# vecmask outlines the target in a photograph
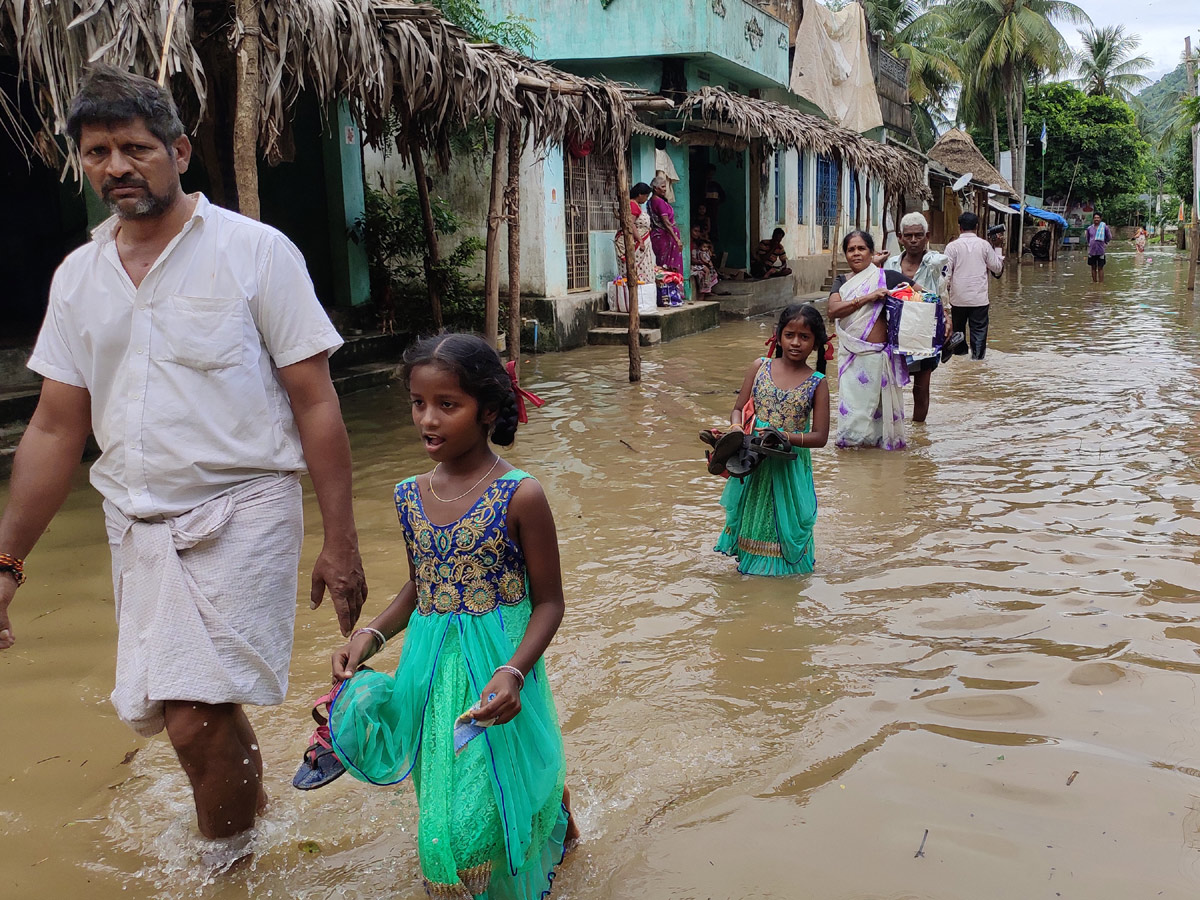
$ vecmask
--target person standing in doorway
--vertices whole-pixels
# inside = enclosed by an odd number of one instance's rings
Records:
[[[1104,283],[1104,269],[1106,261],[1106,251],[1107,245],[1111,238],[1110,230],[1097,211],[1093,216],[1092,224],[1086,230],[1086,239],[1088,246],[1088,262],[1090,267],[1092,282]]]
[[[330,591],[343,635],[351,632],[367,593],[353,517],[349,444],[327,358],[343,343],[318,301],[299,251],[280,232],[181,191],[180,176],[190,167],[191,147],[169,92],[154,81],[101,65],[88,71],[65,124],[91,186],[114,214],[60,265],[53,279],[45,321],[28,366],[44,377],[39,403],[16,453],[8,505],[0,521],[0,651],[17,640],[8,613],[27,555],[67,496],[90,431],[102,453],[91,469],[91,482],[102,495],[112,557],[118,638],[113,704],[119,717],[143,737],[166,731],[192,787],[200,833],[209,839],[225,839],[232,858],[242,855],[257,815],[266,805],[258,740],[242,706],[280,704],[286,692],[293,636],[303,524],[301,473],[309,471],[322,516],[325,541],[314,565],[310,599],[315,608]]]
[[[946,284],[951,306],[952,332],[965,332],[969,328],[969,349],[972,360],[982,360],[985,356],[989,319],[989,294],[988,273],[998,277],[1003,272],[1004,258],[994,241],[985,240],[978,235],[978,216],[972,212],[964,212],[959,217],[960,236],[948,244],[945,251],[948,262]],[[969,350],[966,343],[955,350],[955,354],[965,354]]]
[[[945,298],[949,261],[946,255],[929,249],[928,222],[921,212],[912,212],[905,215],[900,221],[900,242],[904,248],[903,252],[887,259],[882,268],[900,272],[909,283]],[[940,356],[936,354],[926,359],[920,360],[905,359],[913,384],[913,422],[924,423],[927,417],[930,400],[930,385],[932,373],[939,365]],[[947,336],[950,332],[950,322],[947,320]]]
[[[682,241],[673,208],[666,198],[668,182],[664,176],[658,175],[651,181],[652,195],[647,205],[651,224],[650,239],[657,265],[664,269],[678,273],[683,273]]]
[[[709,239],[715,246],[720,247],[719,234],[719,214],[721,206],[726,201],[726,193],[716,177],[717,170],[715,165],[709,164],[705,168],[704,199],[704,205],[710,219],[709,234]]]

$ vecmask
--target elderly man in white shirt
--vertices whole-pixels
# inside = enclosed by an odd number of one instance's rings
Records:
[[[929,249],[928,221],[921,212],[912,212],[903,216],[899,224],[899,240],[905,251],[887,258],[881,267],[900,272],[908,282],[943,297],[943,307],[946,312],[946,333],[949,338],[949,306],[945,300],[948,260],[944,254]],[[926,359],[918,360],[906,359],[907,367],[913,383],[913,422],[926,422],[930,400],[930,385],[932,373],[939,365],[939,355],[934,355]]]
[[[23,575],[23,561],[65,498],[90,430],[102,452],[90,473],[102,496],[112,553],[118,632],[116,685],[111,698],[119,716],[143,736],[165,729],[191,782],[201,834],[242,840],[264,803],[261,754],[242,704],[278,704],[285,695],[296,603],[299,554],[303,533],[300,474],[309,471],[322,515],[325,542],[313,570],[311,600],[316,607],[329,589],[343,634],[353,629],[366,592],[352,509],[350,447],[328,368],[328,356],[343,343],[320,306],[298,250],[278,231],[181,192],[180,176],[188,168],[191,150],[169,93],[152,81],[105,66],[92,69],[72,104],[67,126],[91,185],[115,214],[62,263],[53,280],[46,318],[29,366],[44,377],[40,402],[17,451],[8,506],[0,522],[0,651],[16,641],[7,610]]]

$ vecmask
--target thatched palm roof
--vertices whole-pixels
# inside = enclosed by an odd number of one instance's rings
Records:
[[[793,147],[842,159],[852,167],[884,183],[889,191],[928,196],[922,166],[896,148],[870,140],[857,133],[816,116],[806,114],[779,103],[732,93],[721,87],[704,87],[689,94],[679,107],[680,118],[686,123],[695,121],[705,128],[717,128],[744,142],[758,138],[771,147]]]
[[[451,133],[469,123],[504,119],[538,145],[576,136],[593,140],[601,149],[623,153],[635,113],[632,104],[645,99],[645,93],[606,81],[569,75],[500,47],[475,44],[431,7],[393,0],[261,0],[260,11],[261,52],[258,130],[260,152],[269,160],[278,160],[293,105],[303,91],[323,104],[344,97],[371,143],[381,140],[392,113],[407,125],[398,136],[399,151],[405,154],[414,144],[448,163]],[[40,122],[32,129],[9,107],[0,108],[5,128],[21,131],[19,142],[52,164],[62,161],[54,136],[62,133],[68,105],[86,63],[101,60],[154,77],[158,71],[172,0],[0,0],[0,50],[16,57],[20,77],[33,90]],[[230,0],[184,0],[171,30],[167,69],[173,93],[193,126],[207,112],[209,93],[202,48],[226,40],[236,52],[246,28],[234,17]]]
[[[973,181],[983,185],[998,185],[1012,196],[1016,198],[1017,192],[995,167],[988,162],[969,135],[960,129],[954,128],[943,134],[928,152],[929,159],[939,163],[952,173],[958,175],[971,174]]]

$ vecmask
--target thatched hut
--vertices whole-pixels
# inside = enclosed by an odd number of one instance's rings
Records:
[[[882,210],[887,210],[891,199],[905,195],[929,197],[922,166],[896,148],[870,139],[818,116],[807,114],[778,102],[734,93],[723,88],[707,86],[689,93],[680,104],[677,119],[683,126],[681,138],[685,143],[706,142],[752,148],[761,159],[765,152],[787,147],[810,152],[837,161],[836,209],[832,211],[832,232],[825,235],[827,246],[836,246],[838,225],[842,217],[842,169],[865,175],[883,186]],[[864,201],[864,183],[856,177],[857,193],[852,224],[870,223],[872,216],[870,191]],[[836,254],[830,265],[836,266]]]
[[[889,192],[906,192],[922,194],[924,181],[920,166],[895,148],[868,139],[857,133],[814,115],[807,114],[777,102],[736,94],[719,87],[705,87],[689,94],[679,107],[679,118],[684,124],[683,141],[689,142],[689,126],[695,124],[706,130],[721,130],[746,142],[758,139],[765,148],[791,147],[815,152],[843,160],[850,168],[858,170],[881,182]]]
[[[1008,198],[1018,199],[1017,192],[995,167],[988,162],[969,134],[955,127],[944,133],[929,151],[929,180],[933,198],[931,209],[931,234],[936,242],[948,242],[959,235],[957,219],[962,209],[962,196],[984,225],[992,221],[1005,221],[1012,215]],[[952,188],[954,183],[964,175],[970,175],[969,185],[957,194]]]
[[[0,122],[24,157],[79,171],[73,152],[60,141],[69,102],[86,63],[101,60],[167,81],[196,140],[213,199],[250,215],[259,215],[259,158],[272,165],[297,158],[296,110],[302,103],[323,118],[333,145],[357,143],[358,127],[367,142],[394,141],[398,152],[421,171],[417,181],[426,210],[424,156],[449,164],[452,134],[473,122],[493,122],[497,139],[489,220],[488,333],[496,335],[496,257],[505,183],[504,156],[518,154],[525,143],[544,144],[582,138],[622,159],[638,108],[662,108],[667,103],[640,90],[567,74],[497,46],[476,44],[432,8],[394,0],[323,0],[320,4],[290,0],[62,0],[52,3],[0,0],[0,52],[19,88],[0,99]],[[343,167],[354,164],[354,153],[309,146],[302,155],[341,154]],[[361,156],[356,173],[342,179],[348,193],[361,192]],[[343,242],[350,222],[332,223],[333,239]],[[426,217],[432,262],[438,261],[430,213]],[[350,210],[354,203],[339,197],[326,205]],[[431,298],[438,319],[436,287],[430,278]],[[362,251],[343,247],[343,255]]]

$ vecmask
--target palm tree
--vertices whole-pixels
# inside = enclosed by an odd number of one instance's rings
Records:
[[[955,47],[949,36],[949,20],[945,6],[926,7],[916,0],[865,0],[865,9],[870,29],[880,35],[884,48],[908,64],[908,87],[912,110],[914,136],[924,150],[936,141],[938,129],[948,124],[949,98],[953,87],[962,77],[954,57]]]
[[[1075,80],[1080,89],[1094,96],[1110,96],[1130,102],[1136,90],[1149,84],[1151,80],[1139,72],[1154,65],[1152,60],[1144,55],[1133,56],[1140,42],[1138,35],[1127,35],[1123,24],[1081,30],[1084,48],[1074,56],[1073,65],[1079,77]]]
[[[961,69],[972,72],[983,84],[990,80],[1000,86],[1004,103],[1009,146],[1012,150],[1014,185],[1023,197],[1024,186],[1023,153],[1025,143],[1024,114],[1026,88],[1030,81],[1065,69],[1073,59],[1068,46],[1055,24],[1055,19],[1091,26],[1091,20],[1083,10],[1068,0],[952,0],[952,11],[956,21],[956,31],[962,38]]]

